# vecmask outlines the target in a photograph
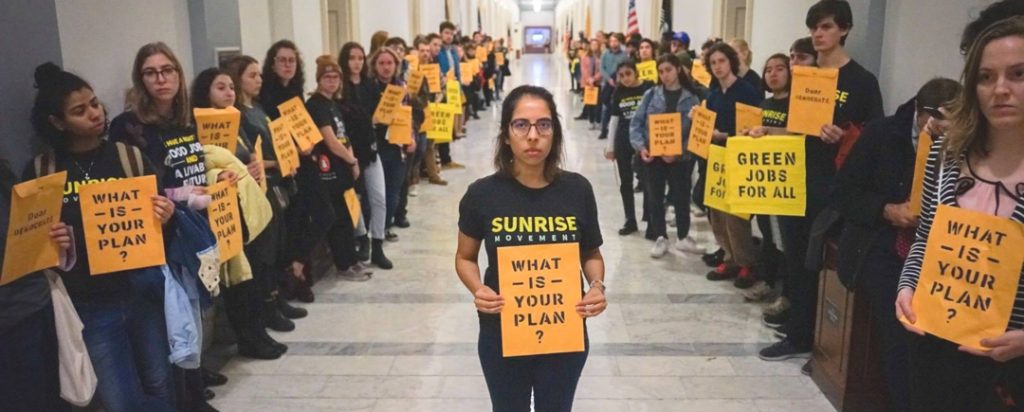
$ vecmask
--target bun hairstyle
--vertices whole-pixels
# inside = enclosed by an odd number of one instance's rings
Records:
[[[37,92],[31,112],[31,122],[34,129],[41,138],[54,149],[64,149],[67,144],[64,132],[57,129],[50,120],[50,116],[60,119],[64,118],[66,100],[71,93],[84,89],[94,90],[90,84],[80,77],[64,70],[52,62],[46,62],[36,67],[34,75],[35,85]]]

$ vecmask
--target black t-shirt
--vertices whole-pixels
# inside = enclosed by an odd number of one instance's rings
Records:
[[[765,92],[763,88],[763,84],[762,79],[754,70],[748,70],[746,74],[740,78],[754,87],[763,99]]]
[[[564,171],[546,187],[538,189],[527,188],[511,177],[500,176],[496,174],[480,179],[470,185],[460,202],[459,211],[459,228],[461,232],[475,239],[482,241],[488,257],[488,265],[484,275],[484,284],[500,294],[497,270],[497,247],[560,243],[578,243],[582,254],[600,247],[603,241],[599,225],[597,205],[591,184],[582,175]],[[539,225],[542,219],[546,225],[562,226],[567,230],[524,230],[518,225],[526,223]],[[480,314],[482,319],[497,323],[500,318],[496,315]]]
[[[254,102],[252,107],[240,107],[241,115],[242,113],[240,130],[244,131],[244,135],[251,146],[255,145],[255,141],[259,136],[262,140],[263,160],[269,160],[276,161],[276,154],[269,126],[271,120],[259,104]]]
[[[55,171],[67,171],[61,216],[61,221],[73,228],[75,251],[77,258],[75,265],[69,270],[61,273],[69,295],[74,302],[91,301],[106,301],[127,297],[129,292],[129,277],[134,271],[117,272],[95,276],[90,276],[88,259],[79,196],[79,190],[82,185],[126,178],[127,176],[121,164],[116,147],[113,143],[104,141],[99,148],[89,152],[74,154],[63,151],[55,151]],[[23,180],[27,181],[36,178],[34,163],[30,161],[23,174]],[[150,161],[143,156],[143,171],[145,175],[157,174]]]
[[[835,124],[841,127],[846,128],[850,122],[862,126],[871,120],[884,117],[884,108],[879,85],[876,77],[857,62],[851,59],[847,64],[840,68],[837,84],[836,109],[834,120]]]
[[[315,176],[326,188],[343,190],[352,187],[353,182],[351,168],[349,164],[329,150],[324,140],[315,145],[310,155],[301,157],[300,178],[305,176],[302,169],[316,172]],[[342,145],[349,146],[346,130],[339,107],[335,102],[318,93],[310,97],[305,105],[318,129],[329,125]]]
[[[681,97],[682,93],[682,88],[673,90],[664,89],[665,101],[666,103],[665,108],[676,108]]]
[[[369,79],[362,79],[357,85],[346,78],[343,88],[342,112],[347,124],[350,128],[349,137],[352,142],[355,153],[360,162],[360,166],[364,168],[370,163],[376,160],[379,148],[372,120],[372,116],[377,104],[373,99],[374,88]]]
[[[141,123],[134,112],[128,111],[118,116],[111,122],[109,136],[111,141],[119,141],[139,147],[156,169],[160,182],[164,187],[175,188],[187,185],[196,186],[207,186],[204,150],[196,135],[194,128],[166,127]]]
[[[630,121],[637,110],[641,102],[646,91],[655,86],[654,83],[649,81],[645,81],[635,87],[628,87],[620,86],[616,88],[612,98],[611,112],[613,116],[620,117],[616,134],[616,139],[628,146]],[[676,92],[676,103],[680,97],[680,94]]]
[[[762,113],[762,125],[766,127],[786,128],[788,120],[789,96],[780,99],[772,98],[766,99],[761,103]]]
[[[712,87],[706,104],[708,109],[716,113],[715,129],[725,133],[729,136],[736,135],[735,124],[736,113],[735,108],[737,102],[753,106],[759,106],[763,100],[763,94],[758,94],[757,90],[747,82],[738,78],[730,87],[723,92],[720,86],[716,84]]]

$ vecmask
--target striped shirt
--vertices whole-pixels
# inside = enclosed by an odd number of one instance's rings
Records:
[[[927,240],[938,205],[946,205],[958,207],[956,189],[960,176],[961,165],[966,165],[966,154],[962,154],[955,159],[946,159],[940,165],[943,138],[937,138],[931,147],[926,166],[923,186],[921,215],[915,238],[904,265],[897,289],[909,288],[916,289],[924,258]],[[1007,329],[1024,329],[1024,270],[1022,270],[1015,301]],[[1024,222],[1024,201],[1018,201],[1010,219],[1019,223]]]

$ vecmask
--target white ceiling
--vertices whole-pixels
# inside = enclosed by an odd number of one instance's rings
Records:
[[[535,11],[535,2],[538,1],[541,3],[541,11],[553,11],[559,0],[518,0],[519,5],[521,11]]]

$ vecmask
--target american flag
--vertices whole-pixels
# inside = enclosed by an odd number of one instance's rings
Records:
[[[627,28],[626,35],[629,36],[633,34],[639,34],[640,31],[636,9],[636,4],[635,0],[629,0],[628,6],[627,19]]]

